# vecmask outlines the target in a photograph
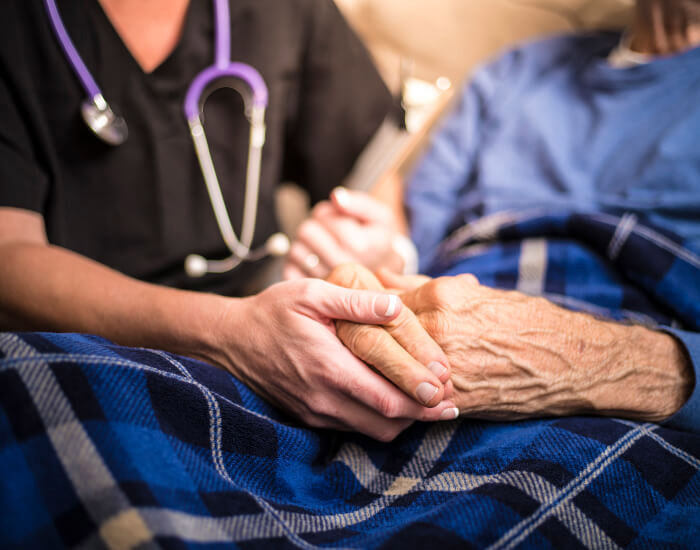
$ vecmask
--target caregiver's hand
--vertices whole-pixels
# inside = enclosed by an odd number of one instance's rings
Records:
[[[457,417],[458,412],[449,398],[452,392],[449,364],[444,353],[426,332],[408,308],[402,308],[398,315],[380,326],[340,320],[336,322],[338,336],[354,354],[381,373],[418,402],[440,410],[440,419],[451,420]],[[328,278],[329,282],[349,288],[383,291],[382,285],[370,271],[358,264],[345,264],[335,269]]]
[[[324,201],[315,206],[309,219],[302,223],[297,232],[297,237],[290,250],[284,270],[284,279],[294,279],[304,277],[326,278],[337,265],[353,262],[359,263],[373,269],[385,267],[398,271],[403,270],[403,260],[393,249],[392,244],[397,233],[395,221],[391,209],[366,193],[339,188],[332,193],[329,201]]]
[[[313,427],[358,431],[382,441],[390,441],[415,420],[437,420],[449,403],[432,409],[421,406],[359,360],[337,340],[334,319],[343,319],[366,324],[389,323],[404,310],[398,297],[384,293],[345,289],[319,280],[306,279],[278,284],[255,296],[234,302],[219,323],[227,328],[220,338],[218,347],[226,354],[216,362],[225,365],[260,394]]]
[[[472,275],[436,279],[402,295],[404,305],[414,311],[421,323],[445,352],[450,362],[455,392],[453,398],[463,415],[493,419],[514,419],[538,416],[585,414],[613,415],[649,421],[661,421],[676,412],[688,398],[693,382],[693,375],[681,346],[673,337],[638,326],[630,326],[597,320],[588,315],[565,310],[543,299],[481,286]],[[383,282],[396,287],[399,277],[383,275]]]

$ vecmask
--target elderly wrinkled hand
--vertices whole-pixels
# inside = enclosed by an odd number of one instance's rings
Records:
[[[402,291],[402,301],[446,355],[449,362],[454,393],[450,396],[463,415],[482,418],[511,420],[532,417],[584,414],[614,415],[658,422],[675,413],[687,399],[693,384],[693,376],[680,345],[669,335],[638,326],[631,326],[597,320],[588,315],[563,309],[542,298],[530,297],[518,292],[497,290],[480,285],[475,277],[467,275],[430,280],[424,277],[404,277],[382,271],[377,274],[384,287]],[[373,356],[390,363],[396,342],[406,342],[406,349],[415,356],[420,345],[405,334],[407,329],[400,325],[392,328],[392,341],[375,338]],[[355,354],[362,341],[360,325],[344,324],[338,336]],[[403,383],[391,378],[401,388]]]
[[[455,392],[453,398],[463,415],[491,419],[514,419],[530,417],[581,414],[615,415],[643,420],[660,421],[675,413],[689,396],[693,376],[681,347],[672,336],[639,326],[632,326],[598,320],[588,315],[563,309],[542,298],[530,297],[518,292],[497,290],[483,286],[471,275],[435,279],[402,295],[403,303],[412,310],[431,336],[442,348],[450,361]],[[384,273],[381,278],[387,286],[397,286],[402,277]]]

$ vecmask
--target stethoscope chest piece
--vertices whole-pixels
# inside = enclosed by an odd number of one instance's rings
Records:
[[[101,95],[99,95],[94,98],[84,101],[81,106],[81,111],[82,117],[87,126],[103,141],[108,144],[114,146],[118,146],[124,143],[128,137],[128,127],[125,120],[114,112]]]

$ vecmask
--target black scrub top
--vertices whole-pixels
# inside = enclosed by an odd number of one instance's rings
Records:
[[[251,285],[263,262],[246,264],[229,273],[191,280],[183,271],[184,258],[193,252],[217,259],[228,256],[214,218],[183,113],[183,101],[191,80],[215,58],[213,8],[211,0],[191,0],[179,43],[169,57],[151,73],[143,73],[96,0],[58,0],[58,7],[70,36],[109,103],[126,118],[129,128],[128,142],[116,148],[103,143],[84,125],[79,110],[85,94],[54,36],[41,0],[3,0],[0,4],[0,205],[31,210],[43,214],[50,243],[68,248],[136,278],[165,285],[238,295]],[[231,0],[231,59],[257,67],[270,89],[270,102],[266,117],[267,139],[263,154],[260,200],[254,246],[261,245],[278,227],[274,215],[273,189],[282,181],[295,181],[309,191],[313,203],[327,197],[332,188],[340,184],[359,153],[388,112],[392,102],[367,53],[331,0]],[[240,97],[231,90],[214,91],[204,109],[206,131],[233,226],[240,233],[247,155],[248,127]]]

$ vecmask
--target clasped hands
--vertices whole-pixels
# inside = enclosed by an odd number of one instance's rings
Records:
[[[285,278],[299,281],[304,276],[318,277],[343,288],[399,294],[403,305],[398,316],[385,322],[363,323],[334,320],[335,335],[358,358],[389,382],[393,392],[398,388],[420,408],[410,413],[395,394],[376,404],[382,397],[376,395],[372,407],[391,420],[389,424],[375,415],[371,424],[356,418],[345,420],[344,426],[381,439],[390,439],[416,420],[450,420],[460,414],[471,417],[507,420],[534,417],[582,414],[612,415],[641,420],[660,421],[675,413],[687,399],[693,387],[693,372],[680,344],[670,335],[640,327],[598,320],[586,314],[571,312],[540,298],[484,287],[471,275],[434,279],[394,275],[398,268],[390,244],[396,225],[388,208],[370,197],[346,190],[336,190],[329,199],[316,206],[310,219],[301,226],[285,269]],[[300,416],[312,425],[318,425],[318,416]],[[345,376],[358,377],[359,365]],[[361,263],[377,271],[377,275],[359,265]],[[357,377],[357,389],[363,385]]]
[[[640,327],[602,321],[588,315],[563,309],[544,299],[482,286],[472,275],[431,279],[422,276],[404,277],[382,269],[375,275],[359,265],[350,264],[337,267],[327,281],[348,288],[391,291],[399,294],[404,305],[399,317],[382,326],[336,321],[337,336],[354,354],[381,373],[406,393],[420,399],[421,384],[426,384],[425,352],[436,354],[431,342],[427,347],[425,332],[445,354],[450,371],[450,379],[445,385],[445,393],[464,416],[500,420],[581,414],[610,415],[648,421],[661,421],[676,412],[688,398],[693,385],[693,374],[681,346],[670,335]]]

